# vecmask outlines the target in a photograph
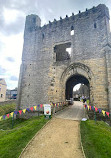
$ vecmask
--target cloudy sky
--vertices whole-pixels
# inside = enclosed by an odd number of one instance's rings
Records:
[[[54,18],[58,20],[60,16],[64,18],[66,15],[71,16],[72,12],[74,12],[74,14],[77,14],[79,10],[84,11],[85,11],[87,7],[89,9],[101,3],[102,4],[107,4],[105,5],[109,7],[110,13],[111,11],[111,0],[20,0],[0,0],[0,78],[5,78],[7,85],[7,89],[12,89],[18,86],[19,71],[21,62],[21,58],[23,45],[23,36],[25,21],[25,17],[30,14],[38,14],[42,21],[42,25],[47,24],[49,20],[53,21]]]

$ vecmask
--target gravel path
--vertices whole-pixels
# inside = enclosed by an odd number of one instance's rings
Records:
[[[42,130],[38,133],[25,150],[22,155],[21,158],[83,158],[83,154],[81,149],[80,138],[80,126],[79,128],[80,122],[76,119],[76,121],[69,119],[67,113],[63,118],[63,113],[66,113],[67,110],[70,115],[69,111],[72,106],[73,109],[73,106],[72,105],[69,109],[68,107],[66,111],[63,110],[62,113],[57,114],[57,116],[52,119]],[[61,117],[62,118],[57,118],[57,117]],[[77,118],[78,117],[73,116],[76,118]],[[76,114],[78,115],[77,111]],[[65,116],[66,116],[67,116],[66,119]],[[72,113],[71,116],[72,118]],[[79,108],[79,105],[78,106]],[[79,110],[78,111],[79,113]]]

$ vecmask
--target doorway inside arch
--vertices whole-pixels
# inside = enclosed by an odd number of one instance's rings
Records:
[[[71,99],[69,98],[73,98],[75,100],[80,100],[80,97],[85,96],[83,97],[87,96],[85,97],[90,98],[90,86],[89,82],[87,78],[81,75],[77,74],[76,74],[72,76],[67,80],[66,85],[66,94],[65,92],[66,96],[66,99],[69,100]]]

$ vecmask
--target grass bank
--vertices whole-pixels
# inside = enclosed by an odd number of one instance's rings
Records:
[[[39,116],[41,117],[34,117],[30,119],[26,120],[22,119],[15,120],[14,123],[14,127],[12,130],[12,124],[11,119],[3,120],[5,121],[0,121],[0,129],[2,129],[4,130],[0,130],[0,158],[18,158],[23,149],[34,135],[36,134],[36,132],[40,130],[47,121],[48,120],[44,119],[44,116]]]
[[[81,122],[80,126],[81,132],[81,137],[84,150],[86,157],[87,158],[111,158],[111,127],[108,126],[105,122],[101,121],[97,121],[96,123],[92,120],[86,120],[88,121]]]
[[[15,110],[16,106],[16,104],[17,103],[13,102],[12,103],[4,105],[0,105],[0,116],[7,114]]]

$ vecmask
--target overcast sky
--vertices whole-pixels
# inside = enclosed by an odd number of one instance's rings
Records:
[[[19,71],[21,62],[21,58],[23,45],[23,36],[25,21],[25,17],[30,14],[37,14],[41,18],[42,24],[42,25],[46,24],[50,20],[51,22],[54,18],[58,20],[59,20],[60,16],[64,18],[66,14],[70,17],[73,11],[75,15],[76,14],[80,11],[78,10],[85,11],[87,7],[89,9],[101,3],[102,4],[106,4],[107,8],[108,6],[111,13],[111,0],[0,0],[0,78],[4,78],[7,84],[7,89],[12,89],[18,86]]]

